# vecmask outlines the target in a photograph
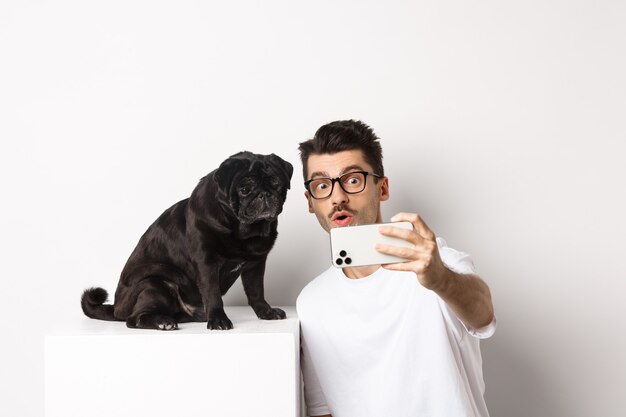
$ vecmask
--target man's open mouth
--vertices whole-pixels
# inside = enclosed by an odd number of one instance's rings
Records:
[[[336,225],[339,226],[346,226],[350,224],[351,222],[353,217],[348,213],[338,213],[338,215],[333,216],[332,222]]]

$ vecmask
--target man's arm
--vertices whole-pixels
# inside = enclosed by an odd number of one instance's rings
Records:
[[[474,329],[479,329],[486,326],[492,322],[494,314],[490,291],[487,285],[479,276],[472,274],[460,274],[450,270],[446,266],[446,270],[436,285],[431,289],[437,293],[446,303],[457,317],[463,322]]]
[[[383,253],[401,257],[409,260],[404,262],[385,265],[382,267],[392,270],[411,271],[415,273],[419,282],[425,287],[437,293],[446,303],[457,317],[467,325],[475,329],[479,329],[490,324],[494,316],[492,300],[488,286],[479,276],[471,274],[459,274],[446,267],[441,259],[437,245],[435,235],[418,215],[413,213],[400,213],[391,218],[391,222],[408,221],[413,224],[414,230],[405,230],[389,226],[379,228],[381,234],[400,238],[412,243],[413,248],[403,248],[387,245],[377,245],[376,249]]]

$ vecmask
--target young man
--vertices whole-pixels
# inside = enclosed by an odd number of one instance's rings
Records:
[[[415,230],[407,231],[392,227],[381,227],[380,234],[399,237],[412,243],[411,249],[382,245],[377,246],[378,251],[409,259],[400,263],[339,269],[331,267],[309,283],[298,297],[296,305],[301,324],[302,348],[301,357],[307,412],[310,416],[358,417],[375,416],[486,417],[488,413],[483,396],[484,387],[479,339],[491,336],[495,330],[495,317],[488,287],[475,273],[473,263],[468,255],[450,248],[430,230],[422,218],[412,213],[397,213],[390,221],[411,221]],[[360,121],[335,121],[321,127],[312,139],[299,144],[309,211],[315,214],[321,226],[328,232],[332,228],[382,222],[380,203],[389,199],[388,178],[384,176],[381,147],[373,130]]]

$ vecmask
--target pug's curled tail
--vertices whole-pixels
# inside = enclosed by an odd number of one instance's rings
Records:
[[[81,306],[85,315],[91,318],[96,319],[112,321],[116,321],[114,314],[114,305],[104,304],[107,301],[108,295],[107,291],[102,288],[90,288],[85,290],[81,298]]]

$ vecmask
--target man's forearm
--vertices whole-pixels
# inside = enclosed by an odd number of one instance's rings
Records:
[[[475,329],[478,329],[490,324],[494,316],[493,306],[490,291],[487,285],[481,278],[476,275],[470,274],[459,274],[445,267],[447,271],[440,283],[434,290],[447,304],[459,319],[469,326]]]

